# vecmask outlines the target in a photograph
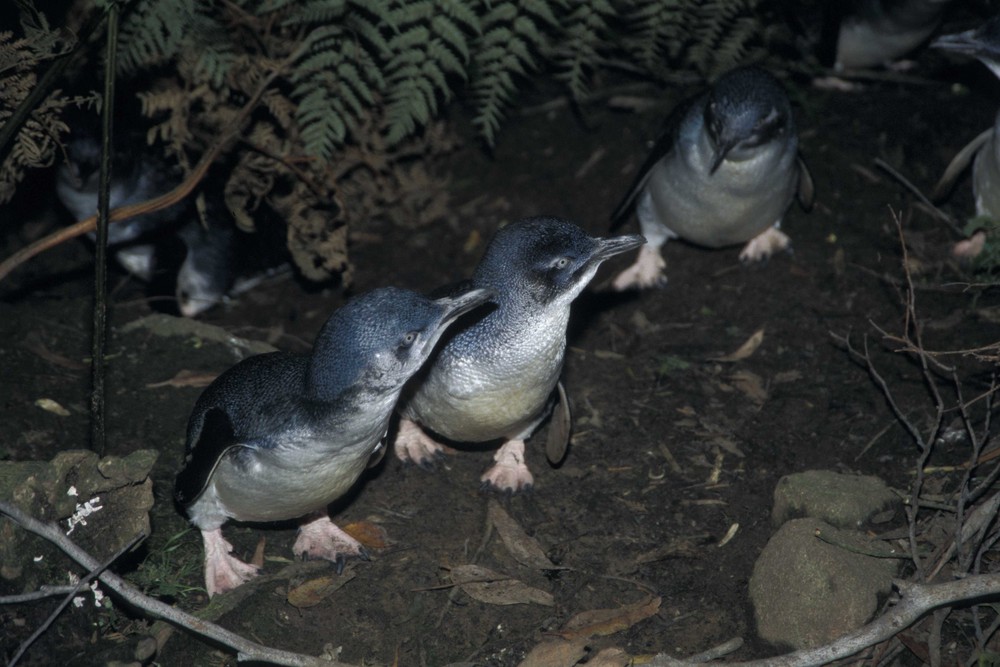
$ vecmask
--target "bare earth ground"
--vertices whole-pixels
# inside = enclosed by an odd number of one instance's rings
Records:
[[[450,456],[436,472],[404,467],[390,453],[336,509],[338,522],[368,521],[384,527],[389,543],[368,562],[348,566],[354,578],[315,606],[298,609],[284,601],[288,581],[268,582],[220,620],[223,625],[262,643],[310,655],[332,643],[349,663],[441,666],[455,661],[492,667],[516,665],[541,636],[578,612],[663,597],[658,614],[592,646],[619,645],[632,654],[693,654],[737,635],[748,640],[736,658],[764,657],[780,650],[757,641],[746,591],[754,560],[770,535],[771,492],[781,475],[816,468],[876,474],[902,490],[910,484],[916,451],[861,368],[830,335],[870,336],[877,362],[919,424],[929,408],[915,367],[881,349],[869,321],[900,331],[901,247],[891,210],[901,211],[919,282],[918,307],[930,349],[971,347],[1000,339],[1000,327],[988,316],[1000,303],[996,292],[940,286],[963,279],[944,260],[952,237],[944,227],[910,208],[910,197],[871,166],[881,156],[927,190],[958,148],[993,121],[997,86],[970,67],[974,93],[958,98],[929,71],[930,85],[873,84],[862,94],[823,93],[800,81],[794,91],[804,155],[817,183],[818,205],[809,215],[793,207],[783,227],[793,238],[795,252],[746,269],[737,263],[737,247],[713,252],[676,242],[667,246],[669,285],[641,295],[585,294],[575,310],[565,376],[574,409],[575,435],[567,459],[559,469],[546,464],[540,433],[526,455],[537,480],[533,493],[498,500],[563,570],[547,574],[519,566],[495,535],[482,546],[489,498],[478,489],[492,453],[477,450]],[[552,213],[573,219],[595,234],[606,234],[608,214],[631,179],[665,112],[685,91],[671,91],[661,107],[639,115],[592,107],[578,116],[563,106],[511,118],[492,157],[470,139],[451,162],[453,219],[410,231],[374,221],[353,247],[357,292],[389,283],[427,289],[468,276],[496,226],[526,215]],[[14,460],[49,459],[59,450],[87,446],[87,372],[62,362],[89,356],[90,252],[83,243],[60,247],[0,286],[0,356],[5,380],[0,385],[0,455]],[[154,530],[146,549],[153,555],[186,526],[171,502],[172,481],[182,457],[185,423],[200,388],[146,387],[185,370],[217,374],[237,360],[228,349],[196,340],[119,332],[121,326],[150,312],[141,287],[127,282],[115,292],[109,383],[109,453],[122,455],[139,448],[156,448]],[[303,350],[343,297],[338,289],[307,288],[291,278],[267,285],[202,318],[242,336],[269,340],[282,349]],[[102,664],[142,628],[122,612],[112,615],[89,607],[68,610],[29,654],[25,664]],[[448,568],[474,562],[553,594],[555,604],[490,605],[444,587]],[[276,572],[291,555],[294,527],[229,526],[225,532],[244,558],[266,537],[265,572]],[[6,659],[55,603],[0,608],[0,645]],[[159,664],[235,664],[217,649],[176,635],[167,643]],[[185,586],[200,586],[200,538],[190,530],[171,556]],[[39,207],[24,202],[3,214],[7,255],[23,243]],[[729,364],[710,359],[732,352],[761,327],[764,342],[750,358]],[[973,208],[967,180],[950,201],[953,212],[964,217]],[[63,418],[34,406],[40,397],[55,399],[72,413]],[[205,595],[197,590],[180,599],[185,608],[202,607]],[[626,263],[621,259],[598,274],[595,288]],[[969,103],[957,119],[955,99]],[[735,536],[718,545],[735,524]]]

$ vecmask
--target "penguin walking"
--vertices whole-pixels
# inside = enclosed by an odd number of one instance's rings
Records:
[[[756,66],[737,68],[723,75],[708,91],[676,111],[611,219],[620,224],[634,205],[646,241],[634,264],[619,274],[611,285],[617,290],[652,287],[666,283],[660,247],[670,238],[680,238],[698,245],[714,248],[746,243],[739,257],[744,262],[756,262],[790,246],[790,239],[778,228],[797,192],[804,209],[812,206],[813,182],[798,153],[798,142],[790,102],[780,83],[771,74]]]
[[[382,445],[392,412],[405,382],[422,366],[445,329],[458,317],[486,301],[492,295],[488,289],[472,289],[433,301],[404,289],[384,288],[357,297],[335,312],[320,331],[311,355],[278,352],[247,358],[218,377],[198,399],[189,420],[185,463],[176,480],[175,499],[202,534],[205,550],[204,572],[207,592],[211,596],[236,587],[257,574],[257,568],[236,558],[220,527],[227,521],[268,522],[300,518],[300,532],[292,550],[297,556],[330,560],[342,569],[345,556],[367,556],[360,544],[332,522],[325,508],[350,489]]]
[[[927,41],[940,23],[951,0],[857,0],[853,3],[837,3],[833,5],[839,16],[834,68],[838,71],[891,65]]]
[[[993,126],[983,131],[960,151],[951,162],[935,188],[933,198],[937,200],[943,199],[952,189],[959,177],[971,163],[973,167],[972,183],[977,217],[989,218],[995,222],[1000,221],[1000,111]],[[1000,16],[996,16],[978,28],[959,33],[942,36],[932,42],[931,46],[947,51],[977,58],[1000,79]],[[978,230],[968,239],[959,242],[952,248],[952,254],[959,259],[973,259],[981,253],[987,237],[983,230]]]
[[[561,408],[568,409],[562,392],[557,390],[564,357],[571,303],[589,283],[604,260],[642,245],[643,238],[638,235],[594,239],[573,223],[558,218],[536,217],[519,220],[499,230],[491,241],[469,284],[473,287],[493,290],[495,307],[472,314],[451,331],[425,370],[406,387],[398,409],[401,417],[394,450],[401,461],[427,465],[444,451],[436,436],[463,443],[500,442],[494,465],[481,476],[482,486],[511,493],[531,489],[534,479],[524,460],[525,441],[550,413],[557,397],[562,397]]]

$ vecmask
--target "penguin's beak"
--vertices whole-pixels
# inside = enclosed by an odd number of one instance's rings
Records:
[[[714,174],[733,148],[741,142],[737,136],[732,138],[727,138],[718,145],[714,152],[709,174],[714,176]]]
[[[631,250],[642,246],[647,240],[641,235],[635,234],[607,238],[597,239],[597,246],[588,264],[602,262],[611,257]]]
[[[436,299],[435,304],[442,308],[439,324],[441,331],[459,317],[480,305],[494,298],[496,294],[492,289],[482,288],[477,288],[458,295],[454,295]]]

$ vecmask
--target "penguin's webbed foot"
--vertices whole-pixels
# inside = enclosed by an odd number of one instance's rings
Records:
[[[742,263],[747,264],[764,260],[768,258],[779,251],[790,249],[791,242],[790,238],[773,225],[749,241],[740,253],[739,258]]]
[[[667,280],[664,271],[666,264],[658,248],[647,244],[641,247],[635,262],[616,276],[612,282],[612,288],[617,291],[624,291],[631,288],[642,289],[666,286]]]
[[[411,463],[429,471],[435,471],[437,462],[452,450],[433,439],[424,432],[418,424],[404,417],[400,419],[394,450],[397,457],[405,464]]]
[[[979,256],[982,252],[985,246],[986,240],[986,233],[982,230],[978,230],[969,238],[955,243],[952,247],[951,253],[953,257],[961,262],[969,262]]]
[[[205,548],[205,562],[204,567],[206,590],[210,598],[235,588],[256,576],[259,571],[258,567],[243,562],[231,555],[232,545],[222,536],[221,527],[211,531],[201,530]]]
[[[316,514],[304,520],[299,529],[299,534],[293,546],[295,556],[304,560],[313,559],[324,559],[333,562],[338,573],[342,573],[347,557],[357,557],[363,560],[370,560],[370,556],[361,543],[342,530],[324,514]]]
[[[533,487],[533,477],[524,460],[524,440],[509,440],[502,445],[494,456],[495,464],[481,476],[482,489],[503,492],[510,494],[530,491]]]

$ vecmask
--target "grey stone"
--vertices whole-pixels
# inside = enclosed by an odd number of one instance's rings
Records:
[[[106,560],[140,533],[150,534],[149,513],[154,501],[149,473],[159,454],[152,450],[138,450],[125,457],[100,457],[90,450],[66,450],[58,454],[50,461],[0,462],[0,497],[40,520],[58,523],[64,532],[70,531],[70,518],[76,514],[81,521],[74,522],[69,537],[98,560]],[[0,577],[14,581],[27,575],[24,589],[31,590],[41,583],[64,583],[64,579],[51,581],[49,568],[61,560],[60,551],[39,538],[35,538],[6,518],[0,518]],[[96,510],[88,514],[78,513],[78,507],[88,504]]]
[[[886,543],[871,539],[857,531],[839,529],[817,519],[804,518],[789,520],[778,530],[765,547],[755,564],[749,587],[760,637],[770,642],[802,650],[820,646],[860,627],[872,617],[877,608],[879,596],[890,593],[892,579],[901,561],[895,558],[875,557],[866,554],[888,555],[892,552]]]
[[[772,521],[776,527],[793,518],[812,517],[842,528],[856,528],[883,513],[896,509],[901,503],[900,498],[878,477],[842,474],[824,470],[815,470],[788,475],[780,479],[775,489]]]

